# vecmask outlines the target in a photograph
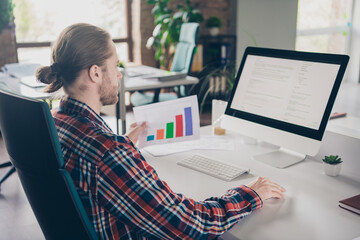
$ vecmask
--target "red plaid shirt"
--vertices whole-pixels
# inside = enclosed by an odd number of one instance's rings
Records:
[[[210,198],[203,201],[197,201],[172,191],[168,185],[158,177],[157,173],[146,161],[138,150],[127,137],[119,136],[113,133],[101,117],[85,104],[70,98],[64,98],[60,104],[60,108],[53,113],[64,157],[66,170],[70,173],[93,227],[101,239],[211,239],[220,235],[229,229],[236,223],[254,210],[262,207],[262,202],[258,195],[250,188],[243,186],[231,189],[222,196]]]

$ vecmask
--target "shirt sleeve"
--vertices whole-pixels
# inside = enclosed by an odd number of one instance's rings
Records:
[[[132,144],[122,144],[107,152],[98,167],[97,202],[120,221],[136,231],[144,237],[155,237],[161,239],[212,239],[228,230],[236,223],[254,210],[262,207],[262,201],[255,191],[245,186],[238,187],[228,190],[222,197],[214,197],[201,201],[197,201],[172,191],[168,185],[158,177],[157,173],[145,160]]]

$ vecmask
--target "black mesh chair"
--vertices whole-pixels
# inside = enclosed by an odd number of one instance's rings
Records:
[[[69,174],[64,168],[64,163],[61,151],[56,128],[47,103],[40,101],[19,96],[0,90],[0,128],[11,162],[16,169],[25,193],[43,233],[46,239],[98,239],[98,238],[90,222]]]
[[[0,180],[0,193],[1,191],[1,185],[8,177],[14,173],[16,169],[14,168],[16,167],[12,166],[11,162],[7,162],[0,164],[0,168],[10,167],[10,168]]]

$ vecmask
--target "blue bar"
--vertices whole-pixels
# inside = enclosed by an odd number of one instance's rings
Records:
[[[185,135],[188,136],[193,135],[193,131],[192,114],[191,107],[186,107],[188,108],[184,108],[185,122]]]
[[[154,135],[150,135],[148,136],[147,137],[147,141],[151,141],[155,139],[155,136]]]

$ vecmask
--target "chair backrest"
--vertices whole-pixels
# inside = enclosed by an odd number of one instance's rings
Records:
[[[184,23],[181,27],[179,41],[179,43],[177,44],[175,53],[171,67],[170,71],[189,73],[192,62],[196,47],[197,39],[199,28],[199,23]]]
[[[69,173],[63,169],[64,163],[61,151],[56,128],[48,106],[46,102],[27,98],[0,90],[0,128],[11,162],[15,167],[29,202],[46,239],[98,239],[82,204]]]

